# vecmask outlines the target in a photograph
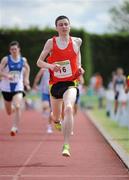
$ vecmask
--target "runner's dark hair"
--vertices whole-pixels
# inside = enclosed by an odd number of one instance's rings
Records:
[[[17,45],[15,46],[20,47],[20,45],[18,41],[11,41],[9,44],[9,48],[12,46]]]
[[[61,15],[62,16],[58,16],[55,21],[55,24],[57,27],[57,23],[59,20],[66,19],[70,22],[69,18],[67,16]]]

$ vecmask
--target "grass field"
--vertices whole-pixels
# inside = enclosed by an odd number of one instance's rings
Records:
[[[88,104],[92,105],[93,107],[90,111],[90,112],[97,122],[98,123],[104,128],[107,133],[111,136],[113,140],[117,141],[118,144],[128,153],[129,153],[129,129],[126,127],[121,127],[118,123],[114,121],[110,118],[106,116],[106,112],[105,108],[101,109],[98,109],[97,99],[98,98],[94,97],[93,96],[91,100],[90,97],[84,96],[81,101],[82,105],[83,105],[85,109]],[[91,103],[88,103],[89,102]]]

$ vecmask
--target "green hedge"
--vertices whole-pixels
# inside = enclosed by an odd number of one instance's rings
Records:
[[[19,31],[11,30],[7,30],[0,33],[0,44],[2,45],[0,49],[0,58],[1,58],[7,54],[8,54],[8,44],[13,40],[18,40],[21,46],[21,51],[24,57],[25,56],[28,60],[29,65],[30,64],[31,71],[30,80],[32,85],[32,83],[34,78],[39,69],[36,65],[37,60],[43,48],[44,44],[48,38],[53,37],[51,36],[55,33],[53,30],[49,30],[43,31],[33,29],[31,30],[22,30],[24,31],[18,30]]]
[[[125,35],[117,34],[112,34],[102,35],[90,34],[86,32],[82,29],[78,30],[77,29],[73,29],[72,28],[71,33],[72,36],[76,36],[82,38],[83,42],[81,47],[82,63],[83,66],[85,70],[86,71],[84,77],[87,85],[93,73],[99,72],[101,73],[104,79],[104,83],[106,86],[111,76],[112,71],[113,71],[118,67],[123,67],[124,70],[127,75],[129,72],[129,34],[123,34]],[[51,38],[52,36],[57,34],[55,30],[51,29],[48,29],[40,30],[36,28],[30,28],[32,29],[24,30],[16,30],[18,29],[9,30],[1,29],[0,32],[0,59],[8,54],[8,44],[13,40],[17,40],[20,42],[21,46],[22,54],[27,58],[31,68],[31,74],[30,79],[32,84],[34,78],[36,74],[39,69],[36,65],[37,60],[40,54],[47,39]]]
[[[123,34],[105,35],[92,35],[94,34],[90,35],[91,51],[91,56],[92,61],[93,73],[100,72],[104,79],[104,82],[106,86],[109,80],[110,80],[112,71],[116,70],[117,67],[121,67],[123,68],[126,75],[129,73],[129,34],[121,35]]]
[[[15,40],[19,41],[19,42],[21,46],[21,51],[24,57],[25,56],[27,58],[31,68],[31,72],[30,79],[32,85],[32,83],[34,78],[39,69],[36,65],[37,60],[43,48],[45,43],[47,40],[48,39],[57,34],[55,30],[51,29],[40,30],[35,28],[34,29],[22,30],[0,30],[0,45],[1,43],[0,52],[0,59],[8,54],[8,45],[11,41]],[[82,30],[71,29],[71,35],[79,37],[83,39],[84,31]],[[83,47],[83,46],[82,44],[81,51],[83,51]],[[83,61],[82,59],[83,64],[85,63],[84,59]],[[81,53],[84,54],[83,52]]]

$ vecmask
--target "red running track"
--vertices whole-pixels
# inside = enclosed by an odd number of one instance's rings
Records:
[[[62,157],[61,152],[62,148],[63,138],[61,132],[54,131],[54,133],[50,135],[46,133],[46,127],[47,123],[45,119],[42,119],[40,112],[32,111],[28,111],[24,112],[20,126],[20,131],[18,135],[14,137],[10,137],[9,133],[11,126],[11,121],[4,111],[0,111],[0,180],[129,180],[129,172],[127,169],[112,149],[105,140],[88,119],[80,110],[75,121],[75,125],[74,134],[71,138],[71,158]]]

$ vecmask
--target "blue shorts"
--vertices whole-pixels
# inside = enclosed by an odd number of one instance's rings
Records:
[[[42,93],[42,101],[48,101],[50,104],[50,95],[48,94]]]

